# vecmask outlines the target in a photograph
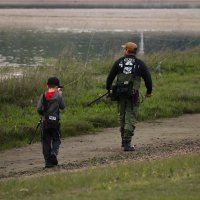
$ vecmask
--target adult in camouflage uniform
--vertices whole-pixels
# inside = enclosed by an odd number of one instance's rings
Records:
[[[152,91],[152,81],[150,73],[146,65],[140,59],[136,58],[137,46],[134,42],[128,42],[121,47],[124,49],[124,56],[118,59],[113,65],[109,74],[107,78],[106,87],[109,93],[112,92],[114,93],[110,96],[114,95],[118,102],[119,111],[120,129],[122,141],[122,146],[124,149],[124,151],[134,151],[135,147],[131,143],[132,137],[134,133],[136,121],[139,105],[139,93],[141,78],[143,78],[145,85],[147,90],[145,96],[150,98]],[[112,89],[112,84],[115,78],[117,76],[116,84],[116,88],[114,92],[114,86]]]

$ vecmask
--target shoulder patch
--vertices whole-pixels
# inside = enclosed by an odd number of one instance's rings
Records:
[[[133,66],[135,62],[135,59],[133,58],[124,58],[124,62],[125,66]]]

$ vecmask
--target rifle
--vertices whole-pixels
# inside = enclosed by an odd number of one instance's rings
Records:
[[[38,123],[36,127],[35,131],[32,137],[29,142],[30,145],[36,136],[37,129],[38,129],[41,123],[42,119],[43,118],[41,118]]]
[[[94,104],[95,103],[108,94],[108,92],[106,92],[106,93],[97,98],[90,102],[85,104],[85,106],[89,106],[88,107]]]

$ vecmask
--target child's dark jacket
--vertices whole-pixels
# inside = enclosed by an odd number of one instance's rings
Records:
[[[54,116],[58,119],[60,119],[59,112],[60,109],[64,109],[65,107],[64,101],[63,100],[62,95],[59,94],[59,92],[47,92],[49,91],[45,92],[45,96],[44,94],[41,95],[37,105],[37,110],[40,115],[42,115],[42,122],[45,118],[45,114],[48,113],[50,115]],[[48,106],[47,107],[48,109],[46,110],[45,108],[46,102]]]

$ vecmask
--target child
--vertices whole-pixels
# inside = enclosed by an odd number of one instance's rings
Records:
[[[62,91],[59,89],[61,88],[59,79],[55,77],[50,77],[47,82],[47,90],[40,98],[37,105],[37,110],[41,117],[42,136],[41,139],[43,151],[43,154],[45,162],[45,168],[50,168],[56,166],[58,163],[57,157],[59,149],[61,143],[60,136],[60,126],[59,119],[60,121],[59,113],[60,109],[64,109],[65,105],[62,96]]]

